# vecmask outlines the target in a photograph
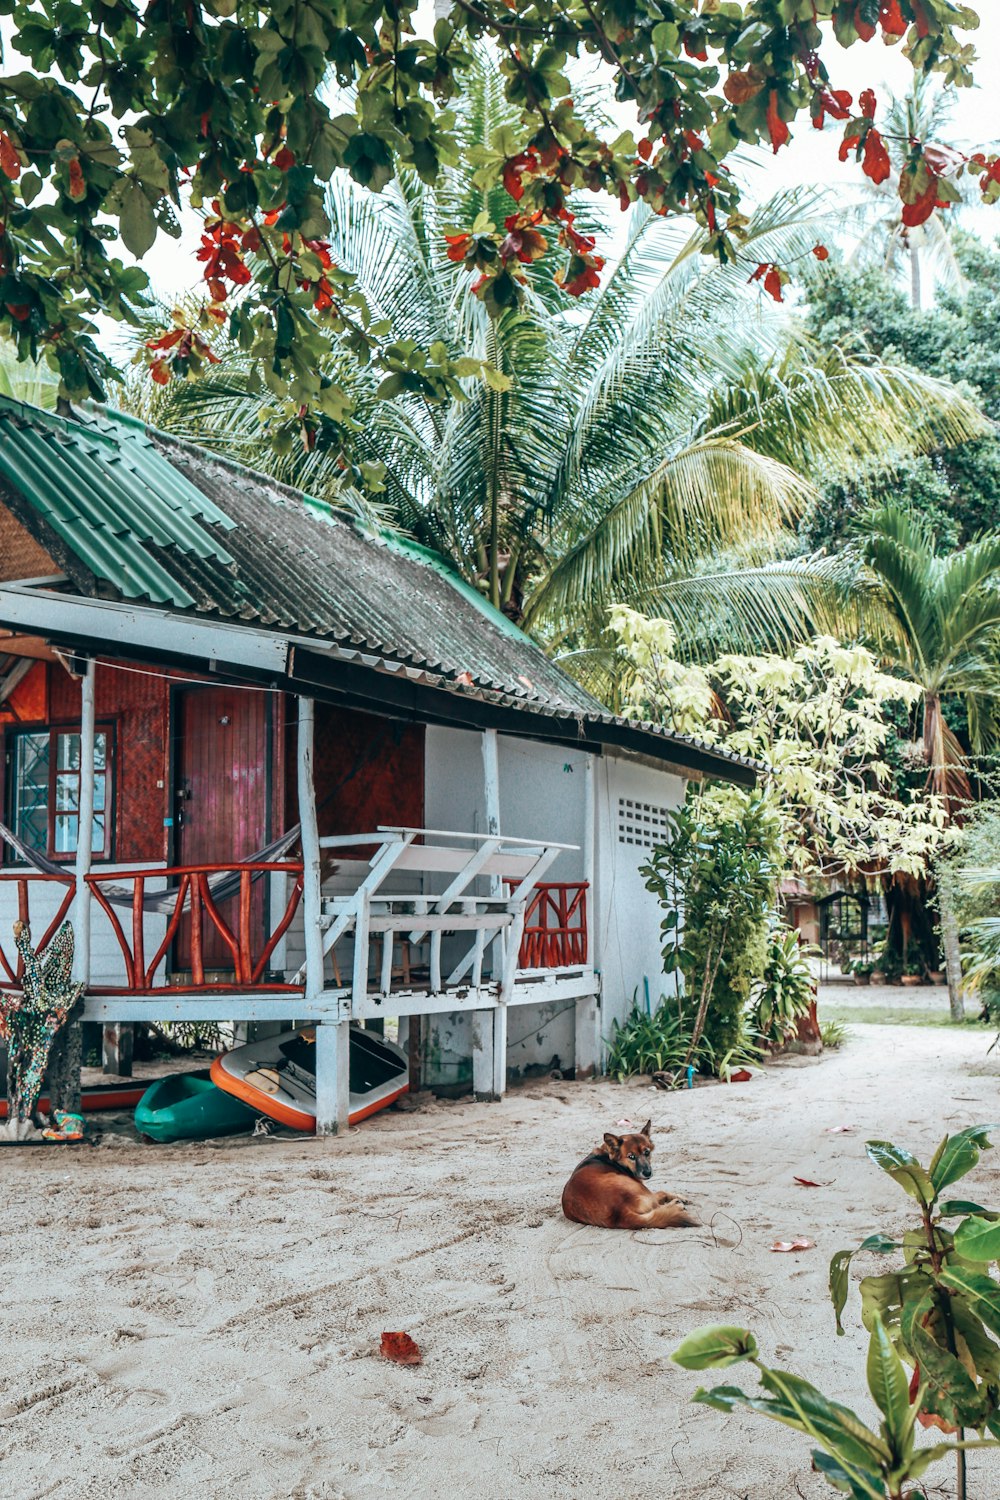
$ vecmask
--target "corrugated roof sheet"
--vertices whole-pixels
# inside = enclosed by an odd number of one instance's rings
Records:
[[[341,651],[420,671],[442,685],[554,716],[622,724],[439,558],[405,539],[369,532],[324,504],[274,481],[104,409],[82,412],[75,421],[0,398],[0,472],[66,544],[71,580],[83,594],[92,585],[83,574],[73,577],[73,557],[101,584],[101,596],[137,600],[335,643]],[[698,747],[698,741],[641,725],[658,739]],[[713,748],[709,754],[746,765],[752,763]]]

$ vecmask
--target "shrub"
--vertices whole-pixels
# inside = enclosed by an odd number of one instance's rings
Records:
[[[781,1045],[796,1034],[799,1020],[808,1014],[815,997],[812,974],[808,962],[810,950],[803,946],[794,928],[780,926],[768,934],[764,971],[755,991],[751,1013],[757,1029],[763,1038],[773,1045]]]

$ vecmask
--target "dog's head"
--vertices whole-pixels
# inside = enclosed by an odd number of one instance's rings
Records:
[[[609,1133],[604,1134],[603,1154],[638,1179],[648,1179],[652,1174],[651,1162],[650,1158],[653,1147],[651,1136],[651,1120],[648,1120],[640,1133],[619,1136]]]

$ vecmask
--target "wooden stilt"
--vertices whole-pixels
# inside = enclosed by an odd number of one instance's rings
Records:
[[[305,961],[305,1010],[321,995],[325,986],[321,894],[321,859],[313,773],[315,720],[314,701],[300,696],[298,704],[297,783],[303,862],[303,906]],[[316,1115],[318,1135],[331,1135],[347,1128],[349,1109],[349,1021],[319,1023],[316,1028]]]
[[[349,1110],[349,1021],[323,1023],[316,1026],[316,1115],[317,1135],[333,1135],[347,1130]]]
[[[126,1022],[109,1022],[104,1025],[102,1036],[102,1060],[104,1073],[124,1077],[132,1077],[133,1062],[134,1024]]]

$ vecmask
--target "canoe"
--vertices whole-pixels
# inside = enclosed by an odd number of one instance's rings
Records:
[[[308,1027],[279,1034],[235,1049],[214,1059],[210,1075],[215,1084],[255,1110],[299,1131],[316,1132],[315,1027]],[[408,1060],[401,1048],[372,1032],[351,1025],[349,1063],[349,1121],[352,1125],[387,1107],[408,1090]]]
[[[145,1092],[136,1107],[134,1121],[137,1131],[157,1142],[210,1138],[250,1130],[254,1124],[255,1112],[236,1097],[214,1086],[208,1070],[173,1074],[157,1079]]]
[[[142,1080],[136,1080],[134,1084],[119,1082],[89,1086],[82,1090],[81,1107],[84,1112],[133,1108],[139,1103],[148,1085]],[[36,1112],[50,1114],[50,1099],[44,1092],[36,1104]],[[7,1098],[0,1098],[0,1120],[7,1118]]]

